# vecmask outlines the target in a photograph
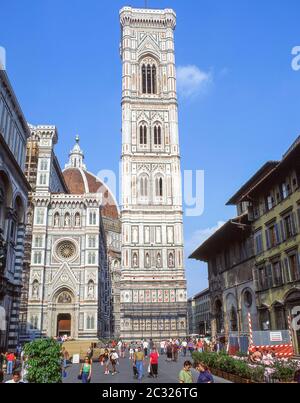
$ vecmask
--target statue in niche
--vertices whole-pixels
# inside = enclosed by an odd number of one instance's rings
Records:
[[[161,255],[160,252],[157,256],[157,268],[161,268],[162,267],[161,262],[162,264],[161,259]]]
[[[80,227],[80,215],[78,214],[76,214],[75,219],[75,225],[76,227]]]
[[[174,267],[174,258],[173,253],[170,253],[169,256],[169,267]]]
[[[55,227],[59,227],[59,215],[57,214],[55,214],[54,221],[54,225]]]
[[[146,255],[146,267],[150,267],[150,257],[148,253]]]
[[[136,267],[134,268],[138,267],[138,258],[136,253],[134,253],[133,258],[133,267]]]
[[[38,299],[39,297],[39,285],[38,281],[34,281],[32,288],[32,295],[33,299]]]
[[[94,285],[93,281],[90,281],[88,285],[88,298],[93,299],[94,297]]]
[[[64,223],[66,227],[69,227],[70,225],[70,218],[69,214],[66,214],[65,217]]]

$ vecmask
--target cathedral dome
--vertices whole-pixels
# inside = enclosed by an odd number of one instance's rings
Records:
[[[76,137],[76,144],[70,153],[69,158],[70,156],[69,162],[66,166],[63,172],[64,179],[71,194],[76,194],[101,193],[103,198],[103,207],[102,212],[103,216],[112,219],[120,219],[120,213],[115,198],[110,190],[98,177],[87,171],[84,162],[84,155],[79,145],[79,137]]]

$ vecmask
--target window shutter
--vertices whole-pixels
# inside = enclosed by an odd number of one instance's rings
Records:
[[[285,225],[283,220],[281,220],[280,223],[281,233],[281,237],[282,241],[286,241],[286,236]]]
[[[290,275],[289,260],[286,256],[284,259],[284,282],[286,283],[290,281]]]
[[[253,271],[253,276],[254,286],[256,291],[259,291],[261,287],[260,288],[259,279],[258,269],[256,267]]]
[[[273,286],[273,279],[272,266],[271,264],[267,264],[266,268],[267,278],[267,283],[269,288],[272,288]]]
[[[292,230],[292,234],[295,236],[297,233],[297,224],[296,215],[294,211],[291,215]]]
[[[270,245],[270,241],[269,230],[267,230],[265,231],[266,239],[267,249],[270,249],[271,243]]]
[[[276,224],[275,225],[276,241],[277,245],[281,243],[280,235],[279,226],[280,225]]]
[[[298,228],[300,228],[300,208],[296,210],[298,211],[297,212],[298,220],[297,219]]]

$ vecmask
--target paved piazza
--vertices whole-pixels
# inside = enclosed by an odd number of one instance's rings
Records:
[[[115,375],[104,375],[104,368],[98,363],[93,363],[93,370],[92,383],[110,383],[114,384],[123,383],[141,383],[133,377],[132,363],[127,356],[125,359],[120,359],[120,364],[118,367],[119,374]],[[171,362],[172,363],[166,362],[166,356],[161,356],[159,362],[159,376],[157,379],[149,378],[146,372],[148,367],[148,361],[147,359],[144,366],[145,372],[145,376],[142,382],[146,384],[173,383],[178,383],[178,375],[180,370],[182,369],[183,363],[186,359],[190,359],[190,357],[185,358],[180,356],[177,363]],[[63,383],[78,383],[82,382],[77,379],[79,373],[80,367],[79,365],[71,365],[67,370],[67,378],[64,379]],[[230,383],[222,379],[215,377],[215,383]],[[195,372],[194,380],[197,381],[197,373]]]

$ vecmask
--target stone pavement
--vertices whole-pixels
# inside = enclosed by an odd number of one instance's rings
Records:
[[[113,376],[111,375],[104,375],[104,367],[97,363],[93,363],[93,374],[91,383],[117,383],[138,383],[140,382],[133,377],[132,362],[128,357],[124,359],[120,359],[120,364],[117,369],[118,369],[119,373]],[[149,361],[147,360],[144,366],[145,376],[142,382],[146,384],[173,383],[178,383],[178,375],[183,366],[183,361],[191,359],[189,358],[179,357],[178,362],[177,363],[171,362],[172,363],[166,362],[166,356],[160,356],[159,363],[159,375],[157,379],[148,378],[147,368],[148,370]],[[65,383],[80,383],[81,381],[77,379],[79,373],[80,367],[79,365],[71,365],[67,370],[67,377],[62,381]],[[215,383],[229,383],[228,381],[215,377]],[[197,374],[195,370],[195,383],[197,379]]]

